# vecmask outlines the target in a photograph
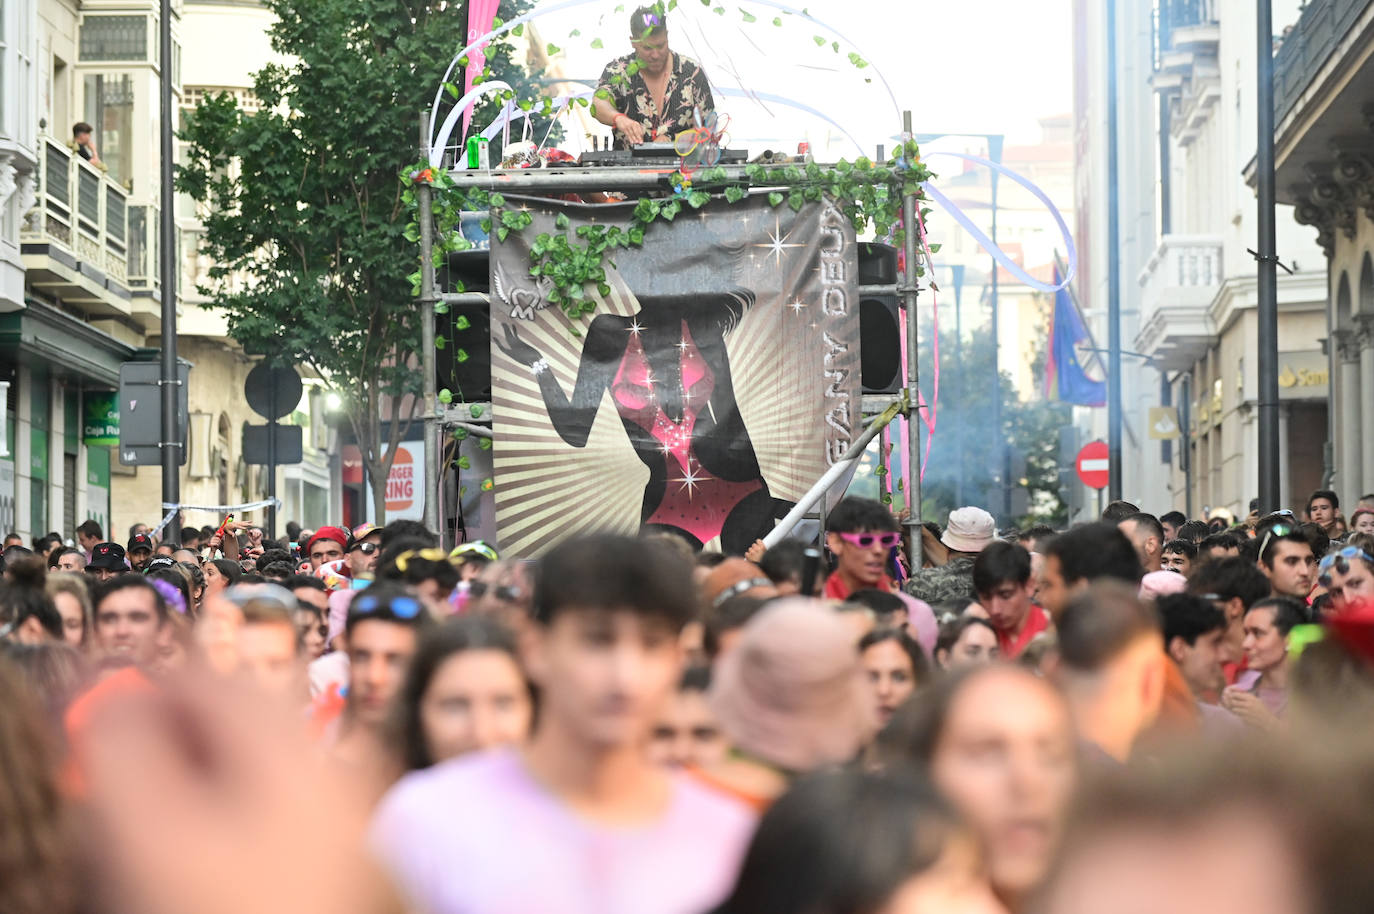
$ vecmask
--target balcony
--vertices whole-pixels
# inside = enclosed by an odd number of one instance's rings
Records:
[[[126,190],[56,139],[45,136],[39,139],[38,187],[35,207],[26,216],[21,232],[21,250],[27,274],[27,284],[95,316],[129,315],[130,311],[129,266],[129,209]]]
[[[1186,368],[1206,351],[1215,336],[1207,312],[1223,280],[1221,238],[1213,236],[1187,235],[1169,235],[1164,237],[1138,278],[1141,289],[1141,321],[1135,344],[1137,351],[1152,358],[1161,368],[1176,369]]]

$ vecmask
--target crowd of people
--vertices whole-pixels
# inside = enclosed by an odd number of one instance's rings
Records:
[[[738,556],[694,550],[668,533],[569,538],[536,560],[504,558],[482,541],[442,550],[436,533],[413,521],[289,531],[279,542],[248,522],[161,532],[137,524],[121,546],[88,520],[69,543],[59,535],[3,541],[0,635],[0,912],[293,913],[355,912],[629,914],[1109,914],[1147,911],[1354,914],[1373,899],[1374,736],[1374,497],[1344,519],[1335,493],[1316,492],[1301,511],[1197,520],[1114,501],[1096,523],[1002,531],[982,508],[960,507],[939,524],[907,525],[885,505],[850,496],[829,511],[823,543],[788,540]],[[909,567],[911,536],[921,537],[921,567]]]

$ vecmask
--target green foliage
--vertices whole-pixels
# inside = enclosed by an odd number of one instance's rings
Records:
[[[908,141],[887,164],[876,165],[864,157],[852,163],[842,160],[831,167],[817,164],[771,166],[751,164],[741,174],[717,166],[689,177],[681,173],[673,175],[674,196],[667,198],[646,197],[638,200],[625,227],[602,223],[579,226],[574,235],[568,235],[569,221],[563,213],[556,216],[556,233],[540,233],[530,245],[530,275],[547,280],[552,286],[547,298],[574,319],[585,319],[596,311],[596,303],[587,290],[592,286],[602,297],[610,293],[605,270],[608,254],[619,248],[640,247],[655,221],[673,222],[685,206],[698,210],[711,200],[713,189],[731,204],[744,199],[747,186],[769,189],[768,200],[775,208],[785,202],[794,212],[827,196],[835,202],[860,234],[871,228],[879,238],[891,237],[898,246],[906,235],[900,222],[902,198],[908,193],[924,199],[921,184],[932,176],[920,161],[916,142]],[[504,241],[533,221],[526,211],[506,209],[504,197],[478,190],[459,192],[446,175],[433,175],[437,232],[436,267],[444,253],[468,246],[455,229],[458,211],[490,207],[498,241]],[[418,168],[401,174],[403,183],[407,183]],[[914,266],[917,277],[925,274],[920,262]],[[413,196],[404,199],[413,207]]]
[[[266,66],[254,76],[255,110],[243,110],[229,95],[211,95],[186,117],[181,137],[188,145],[177,188],[206,206],[201,249],[215,264],[202,291],[226,315],[230,335],[248,350],[307,365],[329,381],[343,397],[373,483],[384,480],[392,452],[379,434],[383,403],[390,402],[392,419],[402,419],[399,397],[386,402],[383,396],[419,392],[419,320],[404,300],[415,276],[413,254],[418,232],[405,202],[411,188],[396,180],[398,169],[415,155],[419,117],[432,103],[435,79],[448,65],[453,49],[464,44],[462,9],[430,0],[340,2],[336,0],[264,0],[275,19],[269,40],[282,62]],[[486,50],[489,60],[509,82],[524,75],[511,63],[509,47],[499,43]],[[455,232],[442,231],[440,248],[453,249]],[[491,117],[499,104],[493,101],[476,118]],[[506,11],[517,14],[530,6],[522,1]],[[399,436],[403,423],[392,422],[392,438]],[[452,201],[440,199],[435,204],[444,212]]]

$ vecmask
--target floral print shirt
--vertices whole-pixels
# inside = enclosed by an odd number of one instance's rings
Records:
[[[598,91],[604,89],[610,93],[610,102],[618,112],[639,122],[643,126],[646,143],[662,133],[665,142],[672,142],[678,133],[695,126],[694,109],[699,107],[704,115],[714,110],[713,97],[704,71],[695,61],[674,53],[664,96],[663,111],[656,110],[650,90],[640,70],[630,74],[630,65],[638,59],[633,53],[608,63],[598,82]],[[629,149],[629,144],[618,129],[615,133],[615,149]]]

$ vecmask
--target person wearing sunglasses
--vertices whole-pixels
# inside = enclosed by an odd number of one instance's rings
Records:
[[[665,546],[646,539],[599,535],[565,541],[544,554],[535,572],[533,617],[520,642],[526,669],[541,702],[532,734],[524,745],[474,753],[405,776],[382,801],[372,824],[372,845],[417,910],[474,914],[521,911],[567,914],[629,914],[709,911],[728,891],[755,821],[747,808],[688,775],[656,765],[644,751],[661,710],[678,685],[684,656],[679,633],[697,610],[690,565]]]
[[[667,19],[663,3],[637,8],[630,16],[630,36],[633,53],[610,62],[601,75],[595,92],[593,113],[597,120],[614,129],[616,149],[627,149],[645,142],[672,142],[679,132],[693,129],[697,111],[704,117],[714,110],[714,101],[708,81],[699,64],[670,50]]]
[[[365,540],[351,540],[345,551],[346,564],[352,580],[370,579],[375,572],[380,555],[380,548],[376,543]]]
[[[899,548],[901,541],[897,519],[885,506],[874,500],[849,497],[840,501],[827,518],[826,546],[835,560],[834,570],[825,581],[824,596],[829,599],[844,600],[856,590],[876,589],[893,593],[898,585],[888,574],[889,563],[895,550]]]
[[[1003,658],[1009,660],[1018,658],[1032,639],[1049,627],[1049,616],[1033,600],[1037,582],[1032,574],[1031,556],[1022,546],[998,540],[980,552],[973,565],[973,584],[979,603],[987,612],[991,623],[997,633],[997,645]]]
[[[348,608],[343,637],[344,652],[348,659],[348,687],[345,707],[334,735],[333,755],[346,762],[365,765],[376,762],[388,741],[387,725],[423,632],[433,627],[432,618],[418,598],[400,588],[379,583],[355,594]]]
[[[1374,602],[1374,557],[1357,546],[1351,545],[1324,557],[1319,566],[1319,578],[1331,596],[1334,612],[1343,612],[1360,604]]]
[[[1272,596],[1288,596],[1305,602],[1312,591],[1316,576],[1317,564],[1310,542],[1291,520],[1279,520],[1266,525],[1260,535],[1259,568],[1270,581]]]

